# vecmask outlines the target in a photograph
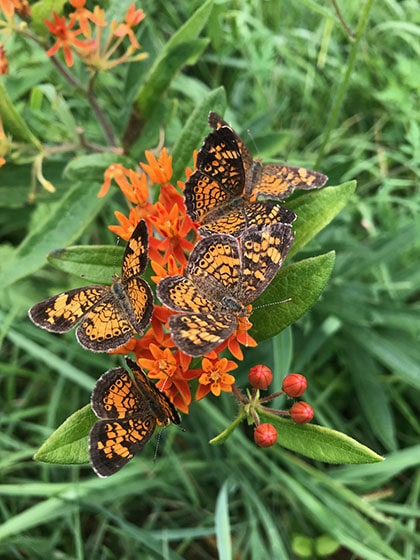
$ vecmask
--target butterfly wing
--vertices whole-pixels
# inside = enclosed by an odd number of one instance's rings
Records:
[[[203,222],[199,229],[201,236],[207,236],[216,233],[223,233],[232,235],[236,237],[240,236],[244,231],[254,226],[262,227],[267,226],[274,222],[291,223],[297,218],[295,213],[273,201],[257,201],[239,204],[235,202],[221,210],[217,210],[211,213]]]
[[[207,313],[195,313],[174,315],[169,318],[169,326],[172,337],[177,347],[190,356],[201,356],[211,351],[217,347],[233,333],[237,327],[237,319],[235,315],[221,312],[211,312]]]
[[[160,301],[166,306],[174,311],[190,313],[211,312],[217,310],[217,305],[204,296],[191,280],[180,275],[164,277],[159,283],[157,287],[157,295]]]
[[[89,450],[91,466],[98,476],[103,477],[109,476],[120,470],[124,466],[143,448],[153,435],[156,427],[156,420],[152,415],[138,416],[124,420],[100,420],[95,423],[90,432],[89,439]]]
[[[67,332],[77,325],[81,320],[100,300],[104,298],[109,291],[109,287],[105,286],[97,285],[70,290],[44,300],[33,306],[28,312],[29,317],[32,321],[36,325],[51,332],[60,333]]]
[[[134,455],[140,451],[153,435],[156,425],[156,421],[147,401],[141,398],[136,385],[124,368],[120,367],[106,371],[97,382],[92,393],[91,404],[93,410],[99,419],[91,429],[89,437],[89,451],[92,468],[101,477],[106,477],[120,470]]]
[[[267,287],[276,275],[284,260],[290,248],[294,238],[294,235],[289,224],[275,223],[270,226],[261,230],[254,228],[247,230],[240,239],[242,260],[241,265],[241,300],[244,305],[248,304],[256,299]]]
[[[144,220],[141,220],[134,230],[127,244],[124,255],[122,269],[122,276],[124,280],[142,274],[146,268],[148,260],[148,233],[146,224]]]
[[[252,155],[248,149],[246,145],[242,139],[224,119],[214,112],[210,112],[208,118],[209,125],[214,129],[218,130],[223,127],[228,128],[235,139],[238,149],[241,155],[245,173],[247,175],[252,168],[253,164],[253,159]]]
[[[153,313],[153,294],[149,285],[142,278],[132,277],[125,283],[125,289],[128,300],[126,308],[131,322],[135,330],[138,334],[142,334],[149,324]]]
[[[226,127],[221,127],[208,135],[197,156],[197,169],[186,182],[184,192],[186,209],[190,217],[195,221],[201,222],[205,216],[217,208],[222,207],[242,194],[245,184],[245,173],[240,152],[236,140],[235,135],[231,129]]]
[[[253,185],[253,193],[257,196],[262,196],[277,200],[281,200],[287,197],[296,189],[304,189],[302,190],[317,189],[323,187],[327,181],[328,177],[318,172],[299,167],[276,165],[264,165],[262,168],[262,174],[259,182]]]
[[[238,289],[238,284],[240,277],[240,262],[239,247],[237,239],[229,235],[224,235],[220,234],[204,238],[197,243],[191,252],[187,266],[187,275],[200,292],[207,297],[210,301],[219,302],[226,296],[234,297]]]
[[[180,417],[175,407],[165,393],[161,392],[155,384],[151,383],[148,377],[138,365],[138,364],[126,356],[126,363],[131,369],[137,382],[137,389],[142,393],[143,397],[148,403],[155,417],[163,424],[168,424],[170,420],[175,424],[180,424]]]
[[[114,289],[108,289],[103,298],[85,315],[76,331],[76,336],[79,343],[86,349],[96,352],[105,352],[116,349],[128,342],[137,332],[127,313],[116,298]]]

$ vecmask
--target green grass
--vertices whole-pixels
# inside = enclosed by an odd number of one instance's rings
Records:
[[[420,381],[419,304],[420,211],[419,48],[420,17],[416,1],[340,2],[344,18],[356,37],[349,38],[330,2],[248,0],[215,3],[209,17],[200,14],[183,37],[208,40],[179,53],[180,72],[172,72],[163,59],[166,87],[154,80],[140,98],[151,107],[144,128],[137,130],[128,155],[138,162],[144,151],[157,145],[160,127],[165,131],[165,146],[174,146],[188,117],[211,96],[220,111],[226,105],[225,118],[264,161],[280,161],[312,167],[330,176],[330,186],[357,179],[357,192],[339,216],[300,252],[296,259],[337,251],[332,279],[312,310],[279,335],[247,353],[237,380],[245,388],[248,367],[263,361],[274,368],[276,390],[285,374],[294,370],[308,376],[309,388],[305,399],[316,409],[315,423],[344,432],[387,458],[384,462],[370,465],[333,466],[307,460],[279,447],[263,450],[254,446],[251,429],[243,425],[221,446],[210,446],[207,441],[225,429],[236,416],[237,404],[228,394],[194,403],[182,423],[185,433],[173,426],[163,432],[155,462],[153,443],[117,475],[100,481],[88,467],[61,467],[32,462],[32,455],[59,424],[88,401],[95,379],[119,359],[90,353],[78,346],[73,333],[58,337],[35,328],[26,317],[26,311],[35,301],[74,285],[74,279],[46,265],[43,255],[58,245],[115,243],[106,226],[116,222],[112,212],[125,207],[118,196],[100,202],[95,198],[110,155],[93,155],[88,172],[78,170],[75,153],[52,155],[44,164],[44,175],[58,188],[54,196],[40,190],[34,204],[29,205],[30,165],[10,160],[0,171],[1,290],[0,307],[0,403],[0,558],[119,559],[301,558],[307,548],[319,546],[306,557],[315,558],[327,553],[318,537],[329,536],[337,548],[334,558],[419,559],[420,538],[416,529],[420,489],[419,400]],[[40,143],[68,143],[73,137],[72,123],[83,125],[90,141],[104,143],[103,135],[83,96],[69,87],[37,48],[28,52],[21,37],[6,44],[14,72],[4,80],[13,105]],[[121,139],[130,116],[131,104],[157,56],[202,3],[147,2],[142,6],[148,15],[139,39],[151,59],[98,76],[96,92],[117,138]],[[204,116],[202,131],[192,129],[184,153],[178,148],[176,165],[181,173],[208,130]],[[68,216],[65,198],[81,197],[77,216]]]

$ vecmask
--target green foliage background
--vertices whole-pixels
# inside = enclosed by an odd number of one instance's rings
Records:
[[[356,35],[352,39],[341,23],[332,2],[257,0],[173,3],[148,0],[141,4],[147,15],[138,38],[150,59],[99,76],[94,90],[117,139],[125,138],[126,158],[80,150],[48,156],[43,173],[58,189],[54,195],[39,190],[34,204],[28,204],[32,167],[16,157],[0,170],[0,316],[2,351],[0,362],[1,404],[0,459],[0,558],[130,559],[135,558],[247,559],[319,557],[385,559],[419,558],[420,538],[416,531],[420,482],[419,406],[420,372],[419,317],[419,242],[420,78],[418,73],[420,16],[415,0],[340,2],[344,20]],[[193,404],[190,415],[183,418],[184,434],[173,427],[163,433],[156,462],[152,444],[118,475],[101,481],[87,467],[58,467],[32,462],[32,455],[59,424],[87,401],[95,379],[119,359],[89,353],[78,346],[73,333],[58,338],[33,326],[26,317],[27,308],[48,295],[75,286],[76,279],[45,264],[48,251],[72,244],[115,244],[107,225],[115,222],[114,210],[126,210],[120,196],[96,199],[104,170],[111,161],[136,162],[158,142],[160,129],[165,131],[165,146],[174,147],[174,170],[179,180],[208,130],[206,119],[209,107],[221,112],[246,140],[267,161],[285,161],[317,169],[329,175],[331,185],[357,179],[358,190],[342,213],[294,258],[299,259],[336,250],[336,263],[331,280],[318,303],[292,327],[248,353],[238,384],[246,385],[247,367],[263,361],[274,368],[276,390],[285,374],[295,370],[308,376],[309,389],[305,399],[316,408],[316,423],[344,432],[387,458],[374,465],[330,466],[301,458],[279,446],[265,451],[255,447],[247,428],[237,429],[223,446],[211,446],[207,443],[236,417],[236,403],[229,395]],[[12,72],[3,79],[0,106],[7,131],[13,130],[14,139],[33,146],[72,143],[77,139],[77,127],[82,125],[90,142],[107,142],[82,92],[68,85],[40,49],[17,37],[6,44]],[[126,134],[133,103],[147,118]],[[108,2],[109,11],[124,13],[129,2]],[[82,67],[73,68],[80,80],[86,79]]]

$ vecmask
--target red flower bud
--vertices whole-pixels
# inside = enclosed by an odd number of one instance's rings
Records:
[[[267,366],[263,365],[257,365],[249,369],[248,379],[252,387],[256,389],[260,389],[264,390],[268,388],[272,381],[273,377],[271,370]]]
[[[302,396],[305,391],[307,387],[307,382],[305,376],[297,373],[291,373],[285,377],[283,381],[282,388],[286,395],[290,397],[298,397]]]
[[[289,410],[290,416],[296,423],[301,424],[307,423],[311,421],[314,415],[314,411],[312,407],[307,403],[303,401],[298,401],[300,402],[295,402]]]
[[[256,428],[254,432],[254,440],[257,445],[261,447],[269,447],[274,445],[277,440],[278,436],[277,432],[274,426],[268,423],[262,423],[264,424],[259,424]]]

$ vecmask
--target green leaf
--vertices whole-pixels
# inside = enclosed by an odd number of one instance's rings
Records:
[[[322,292],[331,274],[334,265],[335,255],[333,251],[322,255],[303,260],[281,269],[273,281],[265,291],[254,303],[251,318],[253,325],[251,335],[258,341],[274,336],[301,317],[317,300]]]
[[[184,66],[194,64],[207,46],[209,40],[202,39],[198,39],[192,42],[174,46],[163,58],[159,57],[152,67],[145,81],[138,94],[136,101],[139,110],[142,115],[147,115],[153,112],[160,100],[163,94],[168,88],[172,80],[178,71]]]
[[[167,43],[156,59],[149,72],[139,92],[136,100],[138,108],[142,114],[146,114],[150,113],[159,101],[163,93],[168,87],[176,73],[186,64],[193,64],[206,47],[208,43],[208,39],[198,40],[196,39],[206,23],[210,14],[214,0],[207,0],[179,30],[172,37]]]
[[[294,211],[297,215],[294,229],[295,233],[295,239],[288,256],[289,258],[297,253],[320,231],[330,223],[341,211],[354,193],[357,185],[356,181],[350,181],[337,186],[327,187],[320,190],[315,190],[304,194],[292,200],[286,202],[286,207]]]
[[[16,281],[31,274],[44,265],[47,254],[59,247],[65,246],[77,239],[89,223],[93,221],[96,215],[105,203],[105,199],[99,199],[96,194],[100,188],[98,184],[90,183],[78,183],[74,185],[48,215],[43,222],[39,223],[35,230],[30,233],[17,248],[13,256],[2,269],[0,276],[0,284],[3,288],[12,284]]]
[[[61,15],[63,11],[63,7],[67,0],[40,0],[32,6],[31,11],[32,26],[37,35],[43,38],[47,37],[49,33],[48,29],[44,22],[45,18],[53,22],[53,12],[55,12],[59,15]]]
[[[282,446],[290,450],[301,454],[311,459],[334,464],[359,464],[380,462],[384,459],[369,448],[344,434],[328,428],[312,424],[297,424],[290,420],[285,419],[271,413],[259,410],[258,413],[262,422],[268,422],[276,427],[278,434],[278,443]]]
[[[43,444],[34,456],[34,460],[47,463],[62,464],[85,464],[89,462],[88,447],[88,436],[91,428],[97,419],[92,410],[90,405],[86,405],[67,418],[51,435]]]
[[[73,246],[63,249],[59,249],[49,254],[47,258],[48,262],[56,268],[60,270],[78,277],[82,277],[89,283],[110,284],[113,274],[119,273],[120,265],[123,259],[124,247],[106,246]]]
[[[183,176],[186,166],[192,162],[193,149],[197,149],[201,146],[203,139],[210,131],[208,123],[208,115],[210,111],[223,112],[226,102],[226,97],[224,88],[220,87],[210,92],[194,110],[189,117],[175,146],[172,152],[174,165],[173,168],[173,175],[175,180],[184,178]]]
[[[15,109],[13,104],[3,83],[0,81],[0,115],[4,124],[5,132],[11,135],[14,141],[24,142],[35,146],[37,150],[41,150],[41,142],[36,138],[20,115]]]

